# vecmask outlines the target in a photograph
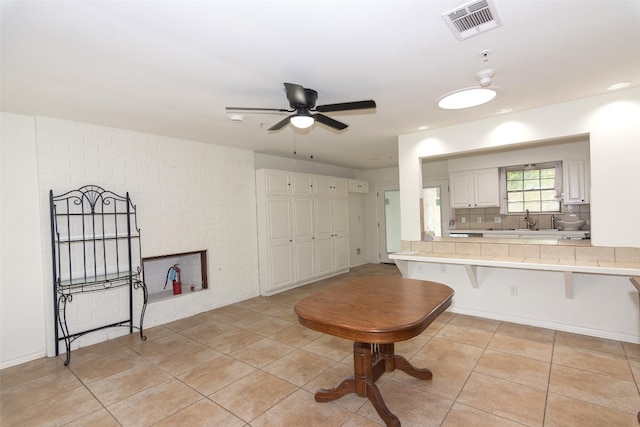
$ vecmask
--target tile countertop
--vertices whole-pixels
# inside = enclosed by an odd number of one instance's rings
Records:
[[[403,242],[403,251],[392,254],[388,257],[394,260],[457,264],[464,265],[558,271],[567,271],[579,273],[631,276],[640,276],[640,248],[625,248],[593,247],[589,240],[500,238],[470,237],[441,237],[427,242]]]

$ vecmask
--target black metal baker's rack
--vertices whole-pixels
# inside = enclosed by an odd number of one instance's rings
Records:
[[[111,327],[128,327],[131,334],[135,328],[139,331],[141,340],[145,341],[146,337],[143,333],[143,321],[149,295],[141,274],[141,255],[140,230],[137,225],[136,206],[132,203],[128,192],[122,196],[95,185],[88,185],[56,196],[50,190],[50,204],[52,259],[54,287],[55,345],[56,357],[59,353],[60,342],[64,341],[66,349],[65,366],[70,363],[71,344],[75,339],[92,332]],[[74,295],[113,290],[128,286],[128,311],[121,317],[127,317],[112,323],[99,325],[90,329],[70,331],[67,319],[67,305],[73,301]],[[134,288],[143,291],[143,303],[138,326],[134,325]]]

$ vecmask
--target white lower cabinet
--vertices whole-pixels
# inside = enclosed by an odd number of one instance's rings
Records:
[[[269,259],[270,268],[264,271],[264,279],[268,281],[274,289],[285,287],[294,283],[294,250],[292,230],[291,226],[292,222],[291,201],[287,198],[279,197],[274,197],[266,199],[265,224],[265,231],[267,258],[264,259]]]
[[[318,275],[325,275],[337,271],[345,270],[349,268],[349,245],[348,212],[348,203],[347,199],[329,199],[319,198],[315,200],[315,231],[317,252],[316,261]]]
[[[267,193],[269,177],[280,174],[260,169],[256,174],[260,283],[261,295],[269,295],[325,277],[349,270],[348,199],[340,196],[328,197],[301,197],[291,194],[284,196],[272,196]]]
[[[350,266],[349,251],[349,226],[348,201],[345,199],[335,199],[333,202],[333,238],[334,242],[333,246],[334,250],[334,267],[337,271],[346,269]]]
[[[303,281],[315,278],[314,260],[313,210],[313,202],[311,198],[295,198],[292,200],[293,218],[293,230],[294,254],[295,266],[294,270],[295,274],[295,282]]]

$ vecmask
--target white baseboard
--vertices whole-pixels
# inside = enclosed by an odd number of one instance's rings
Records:
[[[573,326],[542,321],[497,313],[489,312],[467,308],[451,306],[448,310],[453,313],[462,314],[484,318],[532,326],[590,336],[631,343],[640,344],[640,337],[630,335]]]

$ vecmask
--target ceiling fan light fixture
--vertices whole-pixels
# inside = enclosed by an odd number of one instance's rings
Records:
[[[308,128],[314,124],[315,120],[311,115],[305,114],[303,115],[296,115],[291,117],[290,119],[290,123],[295,127],[300,129],[304,129]]]
[[[473,107],[487,103],[494,99],[497,95],[497,91],[492,88],[480,88],[474,87],[455,91],[444,96],[439,99],[437,105],[443,109],[463,109]]]

